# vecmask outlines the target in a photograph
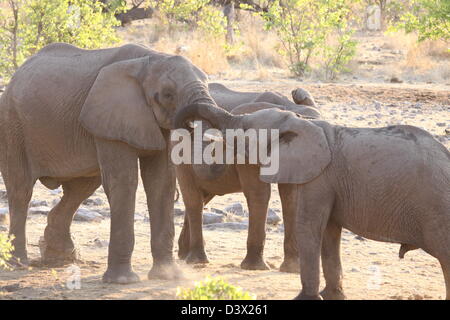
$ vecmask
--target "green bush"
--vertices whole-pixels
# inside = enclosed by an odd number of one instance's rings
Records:
[[[255,299],[255,296],[247,292],[242,291],[242,289],[238,287],[232,285],[220,278],[208,278],[204,281],[198,282],[193,289],[177,288],[177,298],[184,300],[251,300]]]
[[[400,21],[390,27],[390,31],[396,31],[402,29],[408,33],[413,32],[417,32],[419,41],[428,40],[435,40],[440,39],[446,41],[450,41],[450,0],[411,0],[408,5],[408,10],[404,10],[404,13],[400,17]]]
[[[311,60],[315,53],[324,55],[319,60],[318,66],[325,65],[328,71],[324,73],[333,77],[343,70],[345,65],[353,56],[355,52],[356,42],[350,39],[354,30],[349,26],[350,8],[350,0],[277,0],[268,6],[268,11],[260,13],[265,21],[265,28],[275,30],[282,45],[279,52],[288,58],[290,69],[295,76],[303,76],[311,70],[312,66]],[[329,35],[339,34],[339,40],[335,43],[328,41]]]
[[[0,233],[0,269],[8,269],[9,267],[7,261],[12,257],[11,252],[12,254],[13,247],[11,242],[12,238],[2,233]]]
[[[121,24],[114,15],[119,12],[125,10],[125,1],[119,0],[110,1],[107,6],[100,1],[84,0],[0,0],[0,57],[0,77],[9,78],[28,56],[33,54],[46,45],[55,42],[66,42],[84,48],[90,49],[115,44],[118,40],[114,27]]]
[[[181,1],[177,0],[149,0],[148,5],[157,9],[160,14],[161,23],[170,27],[180,24],[186,28],[193,29],[198,29],[207,35],[217,37],[225,35],[226,31],[226,19],[221,10],[211,5],[212,0],[185,0]]]

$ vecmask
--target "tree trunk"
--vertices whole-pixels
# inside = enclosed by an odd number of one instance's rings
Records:
[[[152,17],[153,13],[153,9],[149,7],[150,8],[145,8],[135,7],[123,13],[120,13],[115,17],[121,22],[122,26],[123,26],[132,22],[132,21],[145,19],[150,18]]]
[[[226,4],[223,11],[225,16],[227,20],[227,25],[226,42],[229,44],[234,44],[234,31],[233,26],[235,19],[235,13],[234,2],[231,1],[230,3]]]

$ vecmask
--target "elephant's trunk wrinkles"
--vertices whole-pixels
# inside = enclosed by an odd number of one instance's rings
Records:
[[[213,128],[218,128],[222,130],[229,128],[235,128],[239,118],[243,116],[234,116],[222,108],[218,107],[214,104],[209,104],[198,103],[194,104],[191,104],[181,110],[176,114],[174,122],[174,128],[184,128],[188,129],[189,127],[187,120],[204,120],[210,123]]]
[[[199,81],[192,81],[183,87],[181,97],[183,97],[183,101],[180,101],[179,105],[183,108],[188,105],[195,104],[206,104],[217,105],[213,99],[210,95],[207,86],[203,83]]]

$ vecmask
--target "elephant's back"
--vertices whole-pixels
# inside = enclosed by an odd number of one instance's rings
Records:
[[[101,68],[116,61],[125,59],[128,52],[122,48],[98,50],[84,50],[65,44],[54,44],[46,47],[30,58],[19,68],[11,80],[4,94],[0,108],[0,119],[11,129],[21,131],[13,135],[8,143],[16,144],[20,143],[24,148],[31,165],[37,176],[61,177],[68,175],[76,175],[80,169],[86,171],[96,165],[94,138],[80,125],[78,118],[87,95]]]
[[[242,104],[250,102],[257,98],[261,93],[245,92],[240,92],[232,90],[219,83],[209,83],[208,86],[209,91],[215,102],[221,107],[228,111],[230,111],[236,107]]]

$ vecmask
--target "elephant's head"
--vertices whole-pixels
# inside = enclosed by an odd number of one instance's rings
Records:
[[[186,121],[203,120],[210,122],[211,126],[224,132],[228,129],[273,129],[279,129],[279,141],[271,141],[271,144],[278,143],[279,147],[279,171],[272,175],[259,175],[262,181],[270,183],[291,183],[300,184],[308,182],[320,175],[331,161],[331,153],[324,130],[313,121],[303,119],[295,113],[274,108],[261,110],[248,114],[234,115],[224,110],[205,106],[192,105],[182,110],[175,117],[175,128],[183,128],[187,126]]]
[[[119,61],[106,66],[101,69],[86,98],[80,116],[81,125],[95,136],[107,139],[123,141],[137,148],[147,150],[163,150],[166,146],[166,142],[161,129],[171,129],[175,112],[191,104],[197,104],[210,105],[213,109],[216,105],[208,92],[205,74],[184,57],[161,54],[152,52],[147,56]]]
[[[234,115],[249,114],[260,110],[269,109],[275,109],[291,111],[301,116],[306,119],[316,119],[320,117],[320,112],[315,108],[303,105],[295,105],[283,106],[265,102],[252,102],[239,105],[230,112]],[[195,173],[199,178],[207,180],[213,180],[217,179],[221,176],[226,172],[227,164],[194,164],[193,167]],[[205,130],[210,127],[209,124],[204,124],[203,129]],[[208,142],[204,142],[204,148],[210,141]]]

